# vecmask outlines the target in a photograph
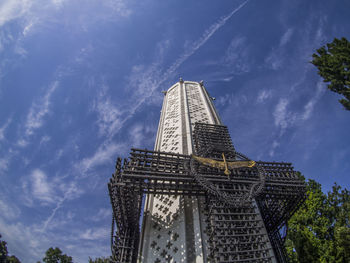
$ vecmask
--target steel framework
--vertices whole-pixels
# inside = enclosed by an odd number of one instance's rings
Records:
[[[192,156],[166,152],[153,151],[132,148],[128,159],[117,159],[115,172],[108,184],[110,198],[113,210],[112,237],[111,244],[113,261],[119,263],[137,263],[140,229],[140,220],[143,196],[147,194],[175,196],[203,196],[202,201],[205,208],[207,242],[208,246],[208,256],[207,261],[212,263],[237,262],[271,262],[272,255],[279,262],[287,262],[287,257],[283,245],[287,221],[303,201],[305,197],[305,186],[303,182],[294,171],[291,163],[258,161],[253,168],[245,167],[231,169],[229,177],[220,169],[197,162]],[[229,161],[250,160],[245,156],[235,151],[226,126],[196,123],[193,134],[195,149],[195,154],[217,161],[221,160],[223,153]],[[171,256],[164,254],[161,258],[154,262],[171,262]],[[272,248],[274,253],[270,254]]]

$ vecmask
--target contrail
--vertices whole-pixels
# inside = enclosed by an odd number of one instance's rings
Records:
[[[138,101],[134,105],[130,110],[126,118],[121,121],[119,128],[115,132],[110,138],[114,136],[122,127],[125,122],[131,118],[142,104],[152,95],[154,91],[158,89],[160,85],[172,75],[179,67],[182,64],[202,46],[209,40],[216,31],[226,24],[229,19],[249,2],[249,0],[247,0],[241,4],[227,15],[222,17],[208,28],[197,41],[194,42],[191,47],[187,50],[166,70],[158,81],[153,84],[149,93],[148,92],[149,96],[144,96]],[[154,78],[151,75],[150,78]]]
[[[166,80],[176,69],[192,55],[203,45],[207,42],[216,31],[226,24],[227,21],[237,12],[246,5],[249,0],[247,0],[240,5],[229,14],[225,16],[220,18],[217,22],[210,26],[197,41],[193,43],[192,47],[186,51],[173,63],[163,75],[162,79],[157,83],[156,88],[158,88],[160,84]]]
[[[106,145],[110,143],[116,133],[123,127],[124,123],[130,119],[135,113],[142,104],[152,95],[155,90],[157,90],[162,83],[169,78],[169,76],[175,72],[179,67],[182,64],[201,47],[209,40],[216,31],[226,24],[229,19],[249,2],[249,0],[247,0],[241,4],[227,15],[222,17],[208,28],[197,41],[195,41],[189,49],[185,50],[185,52],[177,58],[173,64],[163,73],[160,79],[153,84],[150,91],[148,96],[144,96],[138,101],[134,105],[129,111],[126,117],[119,123],[119,127],[115,129],[113,133],[109,135],[107,139],[104,143]],[[53,209],[51,214],[44,223],[42,231],[44,232],[49,224],[52,220],[55,215],[57,210],[60,209],[64,202],[68,198],[66,197],[67,191],[63,198],[59,201],[54,209]],[[150,76],[151,79],[155,76]]]
[[[68,199],[68,195],[74,190],[70,187],[64,194],[63,198],[58,201],[55,208],[52,210],[51,214],[43,224],[43,228],[42,228],[41,232],[45,232],[50,222],[51,222],[55,215],[58,209],[60,209],[65,201]]]
[[[48,225],[52,220],[55,215],[57,210],[61,207],[66,198],[61,199],[58,203],[57,203],[55,208],[52,210],[51,214],[43,224],[43,228],[42,228],[41,232],[45,232]]]

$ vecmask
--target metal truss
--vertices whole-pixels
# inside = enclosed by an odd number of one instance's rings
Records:
[[[271,262],[274,253],[277,262],[288,262],[283,245],[283,235],[282,231],[286,226],[287,221],[303,201],[305,197],[305,186],[303,182],[294,171],[291,163],[277,162],[256,162],[256,168],[243,167],[231,170],[231,175],[227,176],[220,169],[195,163],[191,156],[180,154],[139,149],[131,149],[129,158],[123,161],[118,157],[115,172],[108,185],[113,212],[113,217],[116,224],[116,232],[112,227],[112,256],[114,261],[118,263],[136,263],[137,259],[140,230],[140,222],[142,199],[145,194],[193,196],[203,196],[207,226],[206,233],[208,237],[208,262],[214,263],[235,262]],[[221,158],[222,152],[230,160],[248,160],[246,156],[236,152],[233,146],[226,126],[195,123],[194,136],[195,154],[217,160]]]

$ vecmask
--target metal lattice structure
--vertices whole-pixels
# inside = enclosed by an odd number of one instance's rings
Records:
[[[305,198],[305,187],[303,182],[294,171],[291,163],[277,162],[257,162],[253,168],[243,167],[232,169],[229,177],[218,168],[204,165],[194,160],[191,156],[173,153],[136,149],[132,149],[129,158],[124,160],[118,158],[116,165],[116,170],[108,185],[113,212],[113,217],[116,224],[116,230],[112,229],[112,256],[114,261],[120,263],[137,263],[140,231],[140,220],[143,196],[147,194],[175,196],[202,196],[201,201],[205,208],[207,244],[208,254],[207,262],[215,263],[234,262],[271,262],[272,254],[268,251],[272,251],[276,262],[288,262],[283,246],[284,237],[282,233],[288,220]],[[196,123],[193,134],[195,149],[195,154],[214,160],[220,160],[223,152],[228,161],[249,160],[246,156],[235,151],[226,126]],[[172,262],[171,256],[164,254],[157,262]]]

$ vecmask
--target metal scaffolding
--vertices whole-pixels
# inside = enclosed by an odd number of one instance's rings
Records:
[[[235,151],[226,126],[196,123],[193,134],[195,148],[194,155],[188,155],[139,149],[131,149],[129,159],[117,159],[115,172],[108,185],[110,198],[113,210],[112,237],[112,259],[118,263],[137,263],[140,229],[140,220],[143,195],[148,194],[174,196],[203,196],[203,205],[205,209],[207,244],[208,255],[207,262],[213,263],[236,262],[270,262],[273,256],[277,262],[287,262],[287,258],[283,244],[287,221],[305,199],[305,185],[295,172],[291,164],[282,162],[255,162],[253,167],[238,164],[250,161],[246,156]],[[195,155],[210,161],[212,166],[196,160]],[[158,262],[171,262],[171,256],[164,254],[163,260]],[[221,168],[223,164],[230,172],[226,173]],[[270,254],[271,248],[274,253]]]

